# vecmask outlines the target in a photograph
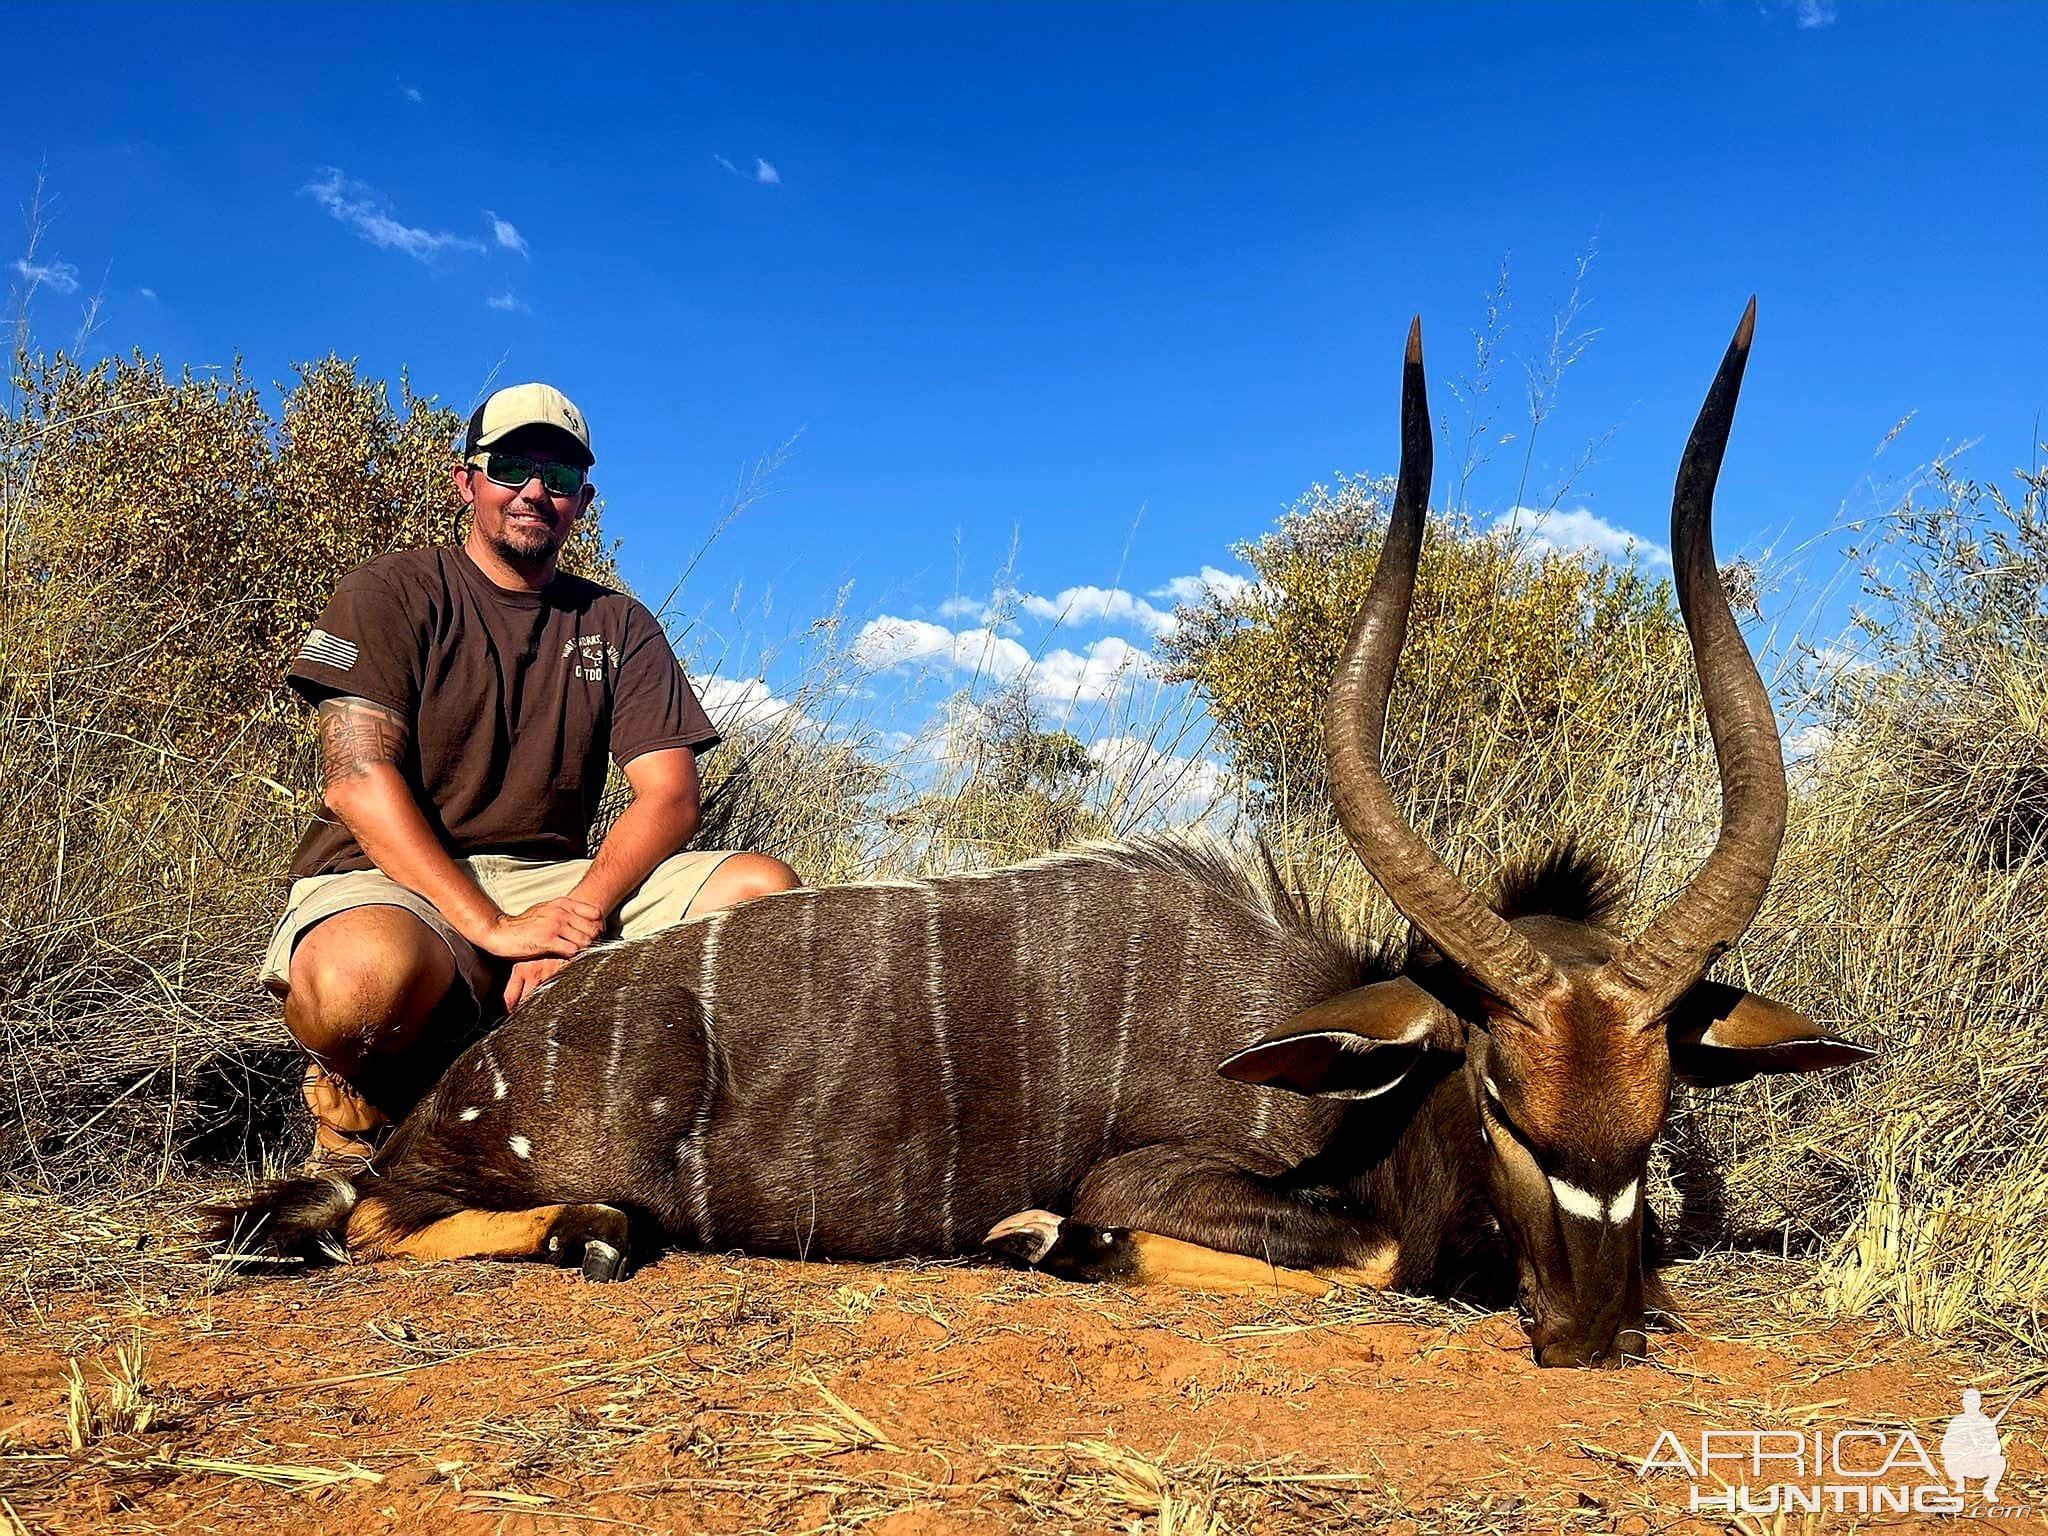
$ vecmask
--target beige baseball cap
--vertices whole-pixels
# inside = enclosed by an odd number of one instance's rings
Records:
[[[511,433],[522,428],[543,426],[552,428],[572,440],[586,467],[594,463],[587,424],[583,414],[562,392],[547,383],[531,382],[496,390],[475,410],[468,423],[462,452],[465,458],[498,442]]]

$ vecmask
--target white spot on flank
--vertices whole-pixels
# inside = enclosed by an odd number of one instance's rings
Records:
[[[509,1138],[509,1145],[514,1155],[522,1159],[530,1159],[531,1144],[528,1138],[522,1135],[514,1135]]]
[[[494,1091],[494,1098],[501,1101],[506,1097],[508,1090],[508,1082],[502,1074],[494,1071],[493,1075]]]
[[[664,1097],[658,1097],[649,1101],[647,1108],[649,1113],[657,1116],[665,1114],[668,1109],[668,1100]]]
[[[459,1117],[463,1122],[473,1121],[481,1115],[482,1111],[481,1106],[470,1106],[462,1111]]]
[[[1610,1223],[1619,1224],[1628,1221],[1634,1212],[1637,1202],[1640,1180],[1632,1180],[1608,1205],[1607,1219]]]
[[[1595,1220],[1601,1219],[1603,1206],[1601,1200],[1594,1194],[1553,1176],[1549,1181],[1559,1207],[1567,1213],[1584,1219]]]

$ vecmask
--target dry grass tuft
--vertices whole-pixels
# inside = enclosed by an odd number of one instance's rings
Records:
[[[153,1397],[147,1375],[147,1356],[143,1334],[138,1326],[129,1341],[117,1347],[113,1365],[100,1364],[96,1367],[104,1382],[97,1396],[76,1356],[67,1363],[68,1386],[65,1419],[69,1442],[73,1452],[83,1452],[107,1438],[143,1435],[158,1422],[158,1404]]]

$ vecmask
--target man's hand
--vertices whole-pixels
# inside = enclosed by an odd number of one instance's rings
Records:
[[[499,914],[479,945],[493,955],[517,961],[551,956],[566,960],[596,941],[602,929],[604,913],[597,905],[572,895],[541,902],[517,914]]]
[[[514,965],[504,992],[504,1003],[507,1014],[515,1009],[542,985],[558,973],[569,962],[564,959],[550,957],[520,961]]]

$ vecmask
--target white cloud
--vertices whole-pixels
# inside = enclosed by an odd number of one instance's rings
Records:
[[[1826,28],[1834,23],[1838,16],[1837,5],[1831,0],[1794,0],[1793,7],[1796,24],[1800,30],[1814,30]]]
[[[138,290],[139,295],[146,300],[153,302],[157,301],[158,295],[156,291],[151,287],[143,287]]]
[[[1821,679],[1832,681],[1879,672],[1878,663],[1852,639],[1810,647],[1810,664]]]
[[[1126,683],[1153,674],[1152,657],[1118,636],[1107,636],[1090,644],[1082,654],[1063,648],[1046,653],[1031,667],[1027,682],[1032,693],[1050,700],[1096,702],[1111,700]]]
[[[1834,741],[1836,733],[1833,728],[1817,721],[1791,727],[1784,735],[1784,756],[1789,763],[1816,762]]]
[[[410,102],[417,103],[423,102],[424,98],[422,92],[417,86],[409,85],[404,85],[401,89],[403,97]]]
[[[1177,604],[1192,604],[1201,600],[1206,593],[1214,592],[1226,600],[1233,600],[1255,585],[1251,579],[1204,565],[1197,574],[1176,577],[1149,593],[1151,597],[1168,599]]]
[[[370,185],[350,179],[338,168],[326,167],[300,191],[320,204],[332,217],[354,230],[361,238],[381,249],[394,249],[425,263],[447,251],[483,252],[482,243],[446,232],[438,232],[404,224],[390,210],[389,200]]]
[[[721,154],[713,154],[711,158],[722,168],[734,176],[766,185],[779,185],[781,181],[780,173],[774,165],[757,156],[754,169],[751,173],[743,170],[729,158]]]
[[[1173,617],[1123,589],[1085,585],[1065,589],[1052,598],[1029,594],[1020,595],[1019,605],[1023,611],[1037,617],[1055,622],[1084,623],[1136,624],[1155,634],[1166,634],[1175,627]]]
[[[483,214],[490,225],[493,238],[499,248],[510,250],[530,260],[530,253],[527,242],[516,227],[510,222],[501,218],[493,211],[486,209]]]
[[[955,595],[943,601],[938,606],[937,611],[940,617],[950,619],[971,618],[979,622],[987,615],[988,605],[980,600]]]
[[[491,295],[486,298],[487,305],[492,309],[505,312],[531,313],[530,306],[514,292],[508,290],[502,293]]]
[[[31,287],[46,286],[58,293],[68,295],[76,293],[80,286],[78,270],[73,264],[54,260],[47,263],[35,263],[23,256],[12,262],[12,270],[26,281]]]
[[[1104,784],[1113,801],[1131,809],[1138,824],[1184,825],[1204,820],[1219,810],[1235,810],[1223,765],[1207,757],[1184,757],[1162,752],[1149,741],[1129,735],[1101,739],[1090,744],[1089,751],[1101,769]]]
[[[957,671],[983,671],[1002,681],[1012,681],[1031,666],[1030,654],[1020,642],[979,627],[956,632],[942,625],[914,619],[883,616],[864,625],[854,641],[853,653],[862,664],[879,669],[911,664],[935,664]]]
[[[1496,531],[1515,529],[1524,533],[1532,551],[1589,551],[1608,561],[1626,563],[1633,558],[1652,568],[1670,565],[1669,551],[1662,545],[1612,525],[1584,507],[1566,511],[1516,508],[1497,517],[1493,526]]]
[[[867,622],[853,641],[853,655],[864,665],[879,670],[906,667],[985,677],[1002,684],[1023,681],[1032,694],[1049,700],[1099,702],[1111,698],[1128,680],[1153,673],[1151,656],[1116,636],[1103,637],[1080,652],[1059,648],[1035,658],[1019,641],[981,627],[958,631],[928,621],[889,616]]]
[[[722,730],[774,723],[796,707],[791,702],[777,696],[762,679],[728,680],[715,675],[693,680],[693,684],[708,714]]]

